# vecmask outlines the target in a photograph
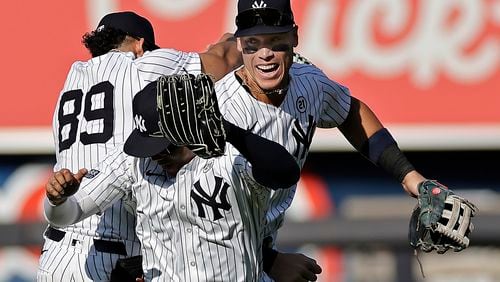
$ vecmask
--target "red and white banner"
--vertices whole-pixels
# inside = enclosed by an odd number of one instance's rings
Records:
[[[351,89],[352,94],[366,102],[406,145],[427,143],[431,149],[437,132],[443,146],[471,148],[491,147],[500,148],[500,0],[420,0],[372,0],[368,1],[324,0],[305,1],[295,0],[292,4],[299,27],[300,38],[298,51],[322,68],[333,79],[343,83]],[[0,22],[4,27],[2,44],[3,64],[1,69],[2,99],[0,106],[0,148],[23,148],[28,151],[33,145],[33,135],[40,136],[40,146],[51,148],[50,126],[53,108],[69,67],[76,60],[85,60],[90,57],[81,42],[81,35],[94,28],[101,16],[111,11],[132,10],[150,19],[154,26],[159,45],[188,51],[202,51],[210,43],[215,41],[225,32],[233,32],[236,0],[154,0],[132,1],[128,0],[30,1],[19,0],[2,3]],[[417,139],[430,128],[429,138]],[[328,143],[319,139],[317,147]],[[22,139],[27,140],[27,148],[23,147]],[[9,143],[12,138],[20,142]]]

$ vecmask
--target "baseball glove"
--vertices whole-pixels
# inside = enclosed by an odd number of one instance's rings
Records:
[[[413,248],[428,252],[435,250],[440,254],[444,253],[448,250],[451,249],[457,252],[462,250],[469,246],[469,237],[474,227],[471,220],[478,211],[474,204],[462,197],[457,195],[446,187],[434,180],[426,180],[418,185],[419,195],[418,202],[411,216],[409,228],[409,238],[410,244]]]
[[[188,147],[197,155],[203,158],[209,158],[224,155],[226,135],[223,124],[223,120],[220,112],[213,87],[214,83],[211,77],[205,74],[200,74],[196,76],[191,74],[177,74],[175,75],[163,76],[158,79],[157,86],[157,103],[160,122],[160,128],[163,135],[175,145]]]

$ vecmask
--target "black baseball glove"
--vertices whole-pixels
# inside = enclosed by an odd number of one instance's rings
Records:
[[[116,264],[110,275],[110,282],[134,282],[138,281],[143,281],[142,258],[142,256],[135,256],[133,257],[121,258],[117,260]]]
[[[205,74],[200,74],[196,76],[191,74],[177,74],[175,75],[163,76],[158,79],[157,86],[157,102],[160,121],[160,127],[162,134],[174,144],[180,146],[186,146],[192,150],[195,154],[203,158],[209,158],[223,155],[225,150],[226,134],[224,129],[223,120],[218,105],[213,87],[214,83],[211,77]]]
[[[463,197],[457,195],[446,187],[434,180],[426,180],[419,184],[419,191],[418,202],[411,216],[409,228],[409,238],[410,244],[413,248],[428,252],[436,250],[440,255],[450,249],[457,252],[462,250],[469,246],[469,237],[474,227],[471,220],[478,211],[476,206]]]

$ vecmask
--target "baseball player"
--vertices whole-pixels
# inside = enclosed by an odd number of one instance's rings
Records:
[[[165,138],[158,138],[158,114],[155,110],[157,101],[155,87],[148,86],[134,97],[134,111],[138,126],[130,136],[124,146],[125,154],[118,148],[88,173],[84,168],[73,176],[67,169],[54,174],[47,184],[47,199],[45,203],[45,215],[53,226],[63,226],[72,224],[93,214],[102,212],[124,197],[130,197],[136,201],[137,232],[142,244],[144,277],[146,281],[257,281],[261,274],[262,226],[264,222],[271,188],[286,187],[298,181],[299,169],[294,159],[283,147],[276,143],[228,124],[226,153],[221,157],[205,159],[196,156],[185,146],[174,146]],[[69,191],[74,191],[85,173],[78,193],[68,198]]]
[[[395,141],[368,106],[351,95],[348,88],[330,79],[318,68],[310,64],[297,64],[292,61],[294,47],[298,45],[297,25],[295,23],[289,0],[238,0],[237,29],[236,33],[238,50],[242,53],[244,66],[227,75],[216,83],[215,87],[221,111],[227,120],[266,138],[280,143],[293,155],[300,166],[304,165],[316,127],[325,128],[338,128],[352,145],[364,156],[396,177],[411,196],[418,195],[417,185],[425,179],[408,161],[398,147]],[[278,228],[282,225],[285,212],[292,202],[295,192],[295,186],[290,189],[273,191],[267,218],[266,237],[271,239],[268,247],[272,247]],[[306,280],[304,273],[297,273],[282,264],[286,254],[276,254],[275,259],[268,264],[267,274],[279,281],[288,281],[296,278]],[[314,269],[309,268],[308,275],[317,274]]]
[[[56,105],[53,121],[53,133],[55,141],[56,157],[55,172],[63,168],[75,171],[82,167],[89,167],[103,160],[105,155],[118,145],[123,143],[133,128],[132,97],[149,82],[154,81],[162,74],[172,74],[185,71],[196,74],[202,71],[212,74],[216,79],[240,64],[240,56],[235,47],[235,43],[229,41],[219,42],[203,53],[183,52],[171,49],[159,49],[155,42],[153,27],[148,20],[132,12],[118,12],[109,14],[103,17],[95,30],[84,35],[83,42],[94,58],[87,61],[77,61],[72,65]],[[61,228],[49,225],[44,234],[45,242],[41,254],[37,276],[37,281],[110,281],[111,273],[119,258],[134,257],[140,255],[140,245],[134,232],[135,220],[134,216],[125,210],[126,202],[118,201],[107,209],[80,222]]]

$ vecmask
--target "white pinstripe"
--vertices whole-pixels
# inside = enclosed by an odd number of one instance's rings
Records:
[[[113,155],[109,155],[97,169],[101,171],[95,178],[83,180],[79,193],[89,195],[96,205],[104,209],[129,192],[136,199],[137,219],[137,233],[142,242],[143,264],[146,281],[257,281],[261,274],[261,261],[262,227],[271,190],[256,184],[250,173],[250,167],[231,145],[227,144],[226,154],[222,157],[210,159],[195,158],[182,167],[175,178],[169,178],[158,164],[149,158],[139,159],[131,157],[118,150]],[[216,212],[206,205],[201,205],[205,217],[200,216],[198,206],[191,193],[200,193],[195,188],[198,184],[206,194],[212,195],[217,187],[215,177],[220,177],[228,186],[226,198],[231,208],[217,210],[223,217],[215,220]],[[222,197],[217,200],[222,203]]]
[[[290,70],[290,84],[285,98],[282,104],[278,107],[258,101],[245,90],[236,77],[235,72],[230,73],[216,83],[215,87],[221,112],[227,120],[243,128],[250,129],[257,134],[282,145],[297,159],[298,163],[302,167],[306,159],[309,147],[300,144],[294,136],[294,132],[306,132],[309,127],[311,138],[315,127],[326,128],[336,127],[342,123],[347,116],[350,106],[350,94],[348,89],[336,82],[329,79],[321,70],[314,66],[294,63]],[[282,225],[285,211],[289,208],[294,196],[296,187],[272,191],[270,208],[267,214],[266,236],[276,236],[277,229]],[[300,128],[296,126],[300,123]]]
[[[99,163],[107,153],[118,145],[124,142],[133,129],[132,104],[133,96],[150,82],[155,81],[159,76],[188,71],[194,74],[200,73],[202,67],[197,53],[186,53],[171,49],[159,49],[145,53],[142,57],[135,59],[132,53],[113,51],[85,62],[75,62],[69,72],[54,113],[53,126],[57,162],[54,168],[54,172],[66,167],[75,173],[79,168],[92,168],[94,164]],[[68,247],[46,238],[43,250],[47,250],[40,257],[38,281],[107,281],[111,271],[119,255],[98,252],[91,256],[87,251]],[[100,215],[95,215],[64,229],[66,236],[80,236],[125,241],[128,255],[136,255],[140,253],[138,241],[134,231],[135,217],[125,210],[125,202],[119,201]],[[71,125],[60,120],[59,113],[61,105],[61,111],[66,116],[76,112],[75,108],[82,106],[81,110],[76,113],[77,123]],[[66,93],[80,89],[82,97],[79,105],[74,98],[62,103],[62,98]],[[64,149],[58,139],[60,134],[59,125],[62,124],[61,141],[66,142],[70,139],[71,126],[77,130],[72,143]],[[103,137],[106,128],[112,128],[108,139],[85,141],[85,133]],[[89,94],[96,85],[107,85],[108,81],[112,91]],[[99,115],[99,109],[104,109],[112,115],[106,119]],[[111,102],[106,102],[106,97],[112,96]]]

